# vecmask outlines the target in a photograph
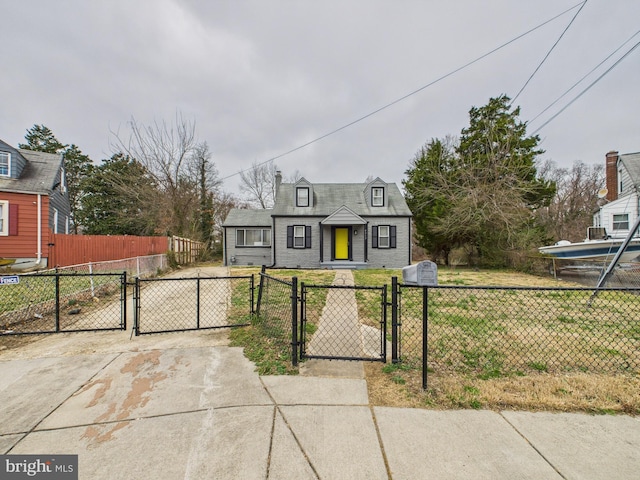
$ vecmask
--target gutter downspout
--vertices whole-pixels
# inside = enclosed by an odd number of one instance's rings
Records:
[[[274,268],[276,264],[276,246],[275,225],[275,216],[272,215],[272,230],[271,234],[272,254],[272,258],[273,262],[269,268]]]
[[[42,219],[42,195],[38,193],[37,198],[37,258],[34,267],[36,268],[40,267],[42,256],[42,227],[41,223]]]

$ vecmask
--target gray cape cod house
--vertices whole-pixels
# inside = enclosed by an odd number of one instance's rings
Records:
[[[278,268],[399,268],[411,264],[412,215],[400,191],[396,185],[377,178],[369,183],[312,183],[303,178],[294,183],[282,183],[279,171],[276,177],[276,200],[273,208],[260,210],[232,209],[223,224],[224,265],[262,265]]]

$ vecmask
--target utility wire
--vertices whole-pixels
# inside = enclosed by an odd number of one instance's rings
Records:
[[[261,162],[253,166],[252,168],[260,166],[283,157],[295,152],[337,133],[362,121],[430,87],[487,57],[553,21],[579,6],[583,7],[586,2],[586,0],[569,8],[557,15],[547,20],[497,47],[469,62],[459,67],[423,86],[371,112],[348,123],[327,133],[283,153],[277,155]],[[247,168],[222,178],[221,181],[231,178],[251,169]]]
[[[640,45],[640,41],[632,47],[619,59],[601,75],[595,80],[586,88],[575,97],[560,110],[545,122],[532,133],[533,136],[557,117],[591,88],[610,72],[626,58],[630,54]]]
[[[571,26],[576,18],[587,3],[587,0],[585,0],[562,33],[558,38],[551,48],[547,53],[531,75],[515,96],[511,101],[511,104],[513,104],[527,86],[544,63],[558,44],[568,30]]]
[[[533,122],[548,110],[565,96],[579,84],[600,67],[608,60],[620,50],[636,36],[640,33],[640,30],[635,33],[628,39],[604,59],[597,65],[586,74],[582,78],[576,82],[560,96],[554,101],[534,117],[527,122],[528,124]]]

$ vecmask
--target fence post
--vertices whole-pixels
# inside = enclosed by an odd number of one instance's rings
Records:
[[[255,281],[254,274],[251,274],[250,283],[250,313],[252,316],[255,312],[254,306],[255,294]]]
[[[140,279],[138,275],[135,279],[133,299],[134,303],[133,307],[134,313],[134,323],[133,330],[135,331],[135,335],[138,336],[140,335],[140,329],[139,325],[140,319]]]
[[[55,276],[55,332],[60,332],[60,286],[59,284],[60,274],[57,273]]]
[[[264,283],[264,276],[266,271],[266,267],[264,264],[261,269],[259,285],[258,296],[256,308],[256,313],[259,317],[260,313],[260,310],[262,298]]]
[[[399,359],[398,352],[398,342],[399,344],[398,332],[398,278],[394,276],[392,279],[391,306],[392,306],[392,341],[391,339],[392,347],[392,363],[398,363]]]
[[[92,262],[89,262],[89,266],[88,264],[90,277],[91,293],[91,297],[93,298],[95,297],[94,284],[93,271],[93,267]]]
[[[427,373],[428,375],[427,367],[428,345],[428,287],[424,286],[423,289],[423,314],[422,343],[422,386],[423,390],[427,390]]]
[[[127,306],[126,302],[127,294],[127,274],[126,270],[122,272],[121,283],[121,319],[122,317],[121,328],[122,330],[126,331],[127,327]]]
[[[383,285],[382,298],[382,303],[381,301],[382,309],[382,323],[381,327],[382,333],[381,338],[382,336],[382,360],[385,364],[387,360],[387,307],[388,303],[387,298],[387,284]]]
[[[196,306],[197,310],[196,315],[196,324],[197,322],[196,328],[200,330],[200,281],[199,272],[198,274],[197,282],[196,289],[197,289],[196,296]]]
[[[294,367],[298,366],[298,294],[298,281],[297,277],[292,277],[291,305],[292,311],[292,363]]]

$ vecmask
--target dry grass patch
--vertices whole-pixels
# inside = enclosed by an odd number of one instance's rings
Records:
[[[571,374],[561,375],[538,374],[519,377],[515,376],[482,380],[463,375],[453,374],[445,376],[429,373],[427,391],[421,389],[421,372],[417,370],[395,370],[387,368],[387,374],[383,371],[386,366],[379,364],[366,364],[365,369],[370,401],[373,405],[418,408],[445,409],[475,409],[580,412],[603,414],[640,414],[640,378],[632,375]]]

